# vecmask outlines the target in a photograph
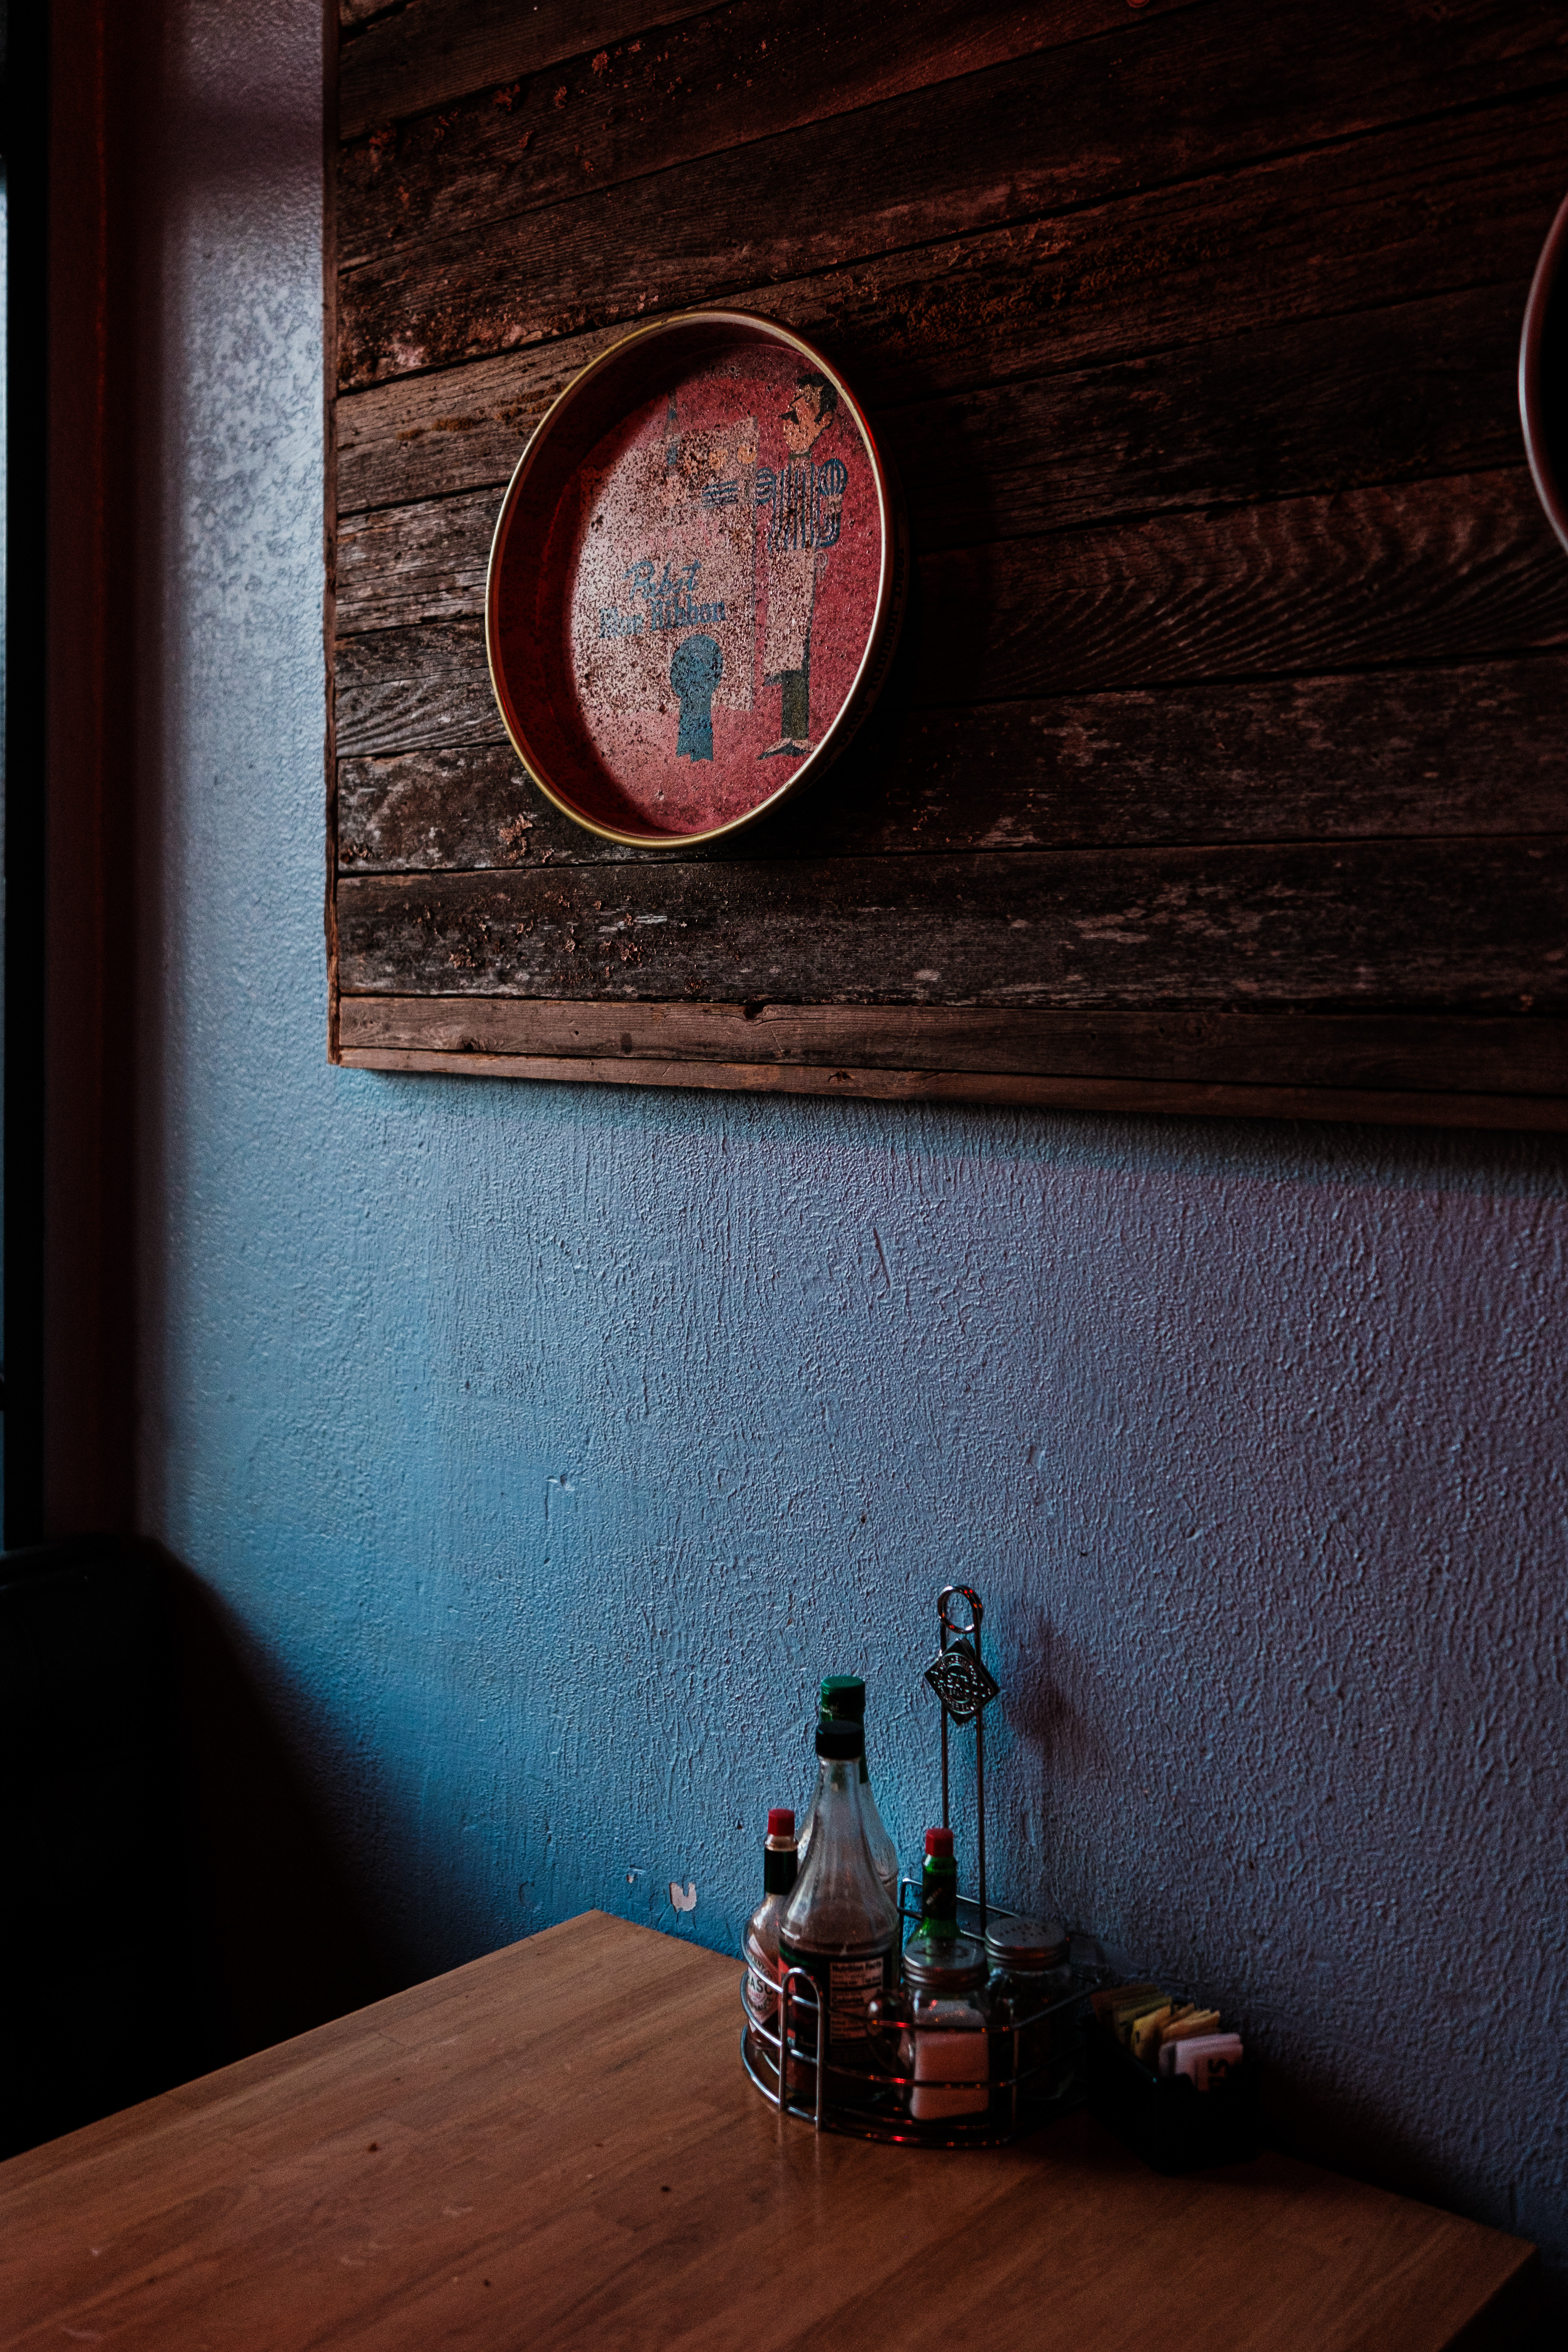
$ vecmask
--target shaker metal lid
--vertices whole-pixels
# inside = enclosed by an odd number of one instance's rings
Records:
[[[901,1955],[907,1981],[922,1991],[939,1995],[968,1991],[983,1981],[985,1971],[985,1954],[979,1942],[963,1935],[947,1938],[933,1938],[916,1930]]]
[[[1035,1919],[997,1917],[988,1923],[985,1935],[985,1948],[993,1962],[1003,1967],[1025,1969],[1041,1969],[1060,1964],[1068,1958],[1069,1941],[1068,1933],[1060,1924]]]

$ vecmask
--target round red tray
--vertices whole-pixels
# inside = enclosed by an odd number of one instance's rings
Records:
[[[612,347],[577,375],[540,424],[515,471],[497,523],[487,584],[487,649],[500,714],[525,768],[557,807],[596,834],[619,843],[654,846],[709,841],[756,818],[838,753],[868,713],[889,667],[908,590],[908,541],[895,485],[862,411],[840,376],[811,344],[781,325],[743,313],[709,310],[653,323]]]

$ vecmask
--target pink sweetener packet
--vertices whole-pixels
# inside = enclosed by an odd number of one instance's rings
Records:
[[[1196,2090],[1205,2093],[1213,2084],[1222,2081],[1244,2061],[1244,2049],[1240,2036],[1233,2032],[1197,2037],[1163,2047],[1160,2053],[1161,2073],[1175,2075],[1185,2074],[1191,2078]]]

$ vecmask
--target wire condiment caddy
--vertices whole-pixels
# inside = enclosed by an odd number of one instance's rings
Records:
[[[1016,1977],[1000,2018],[960,2001],[931,2000],[924,2007],[898,1989],[873,1998],[859,2045],[823,2051],[823,2008],[817,1985],[805,1967],[785,1966],[767,2010],[759,2017],[742,1980],[742,2060],[749,2077],[779,2114],[826,2130],[899,2144],[950,2147],[999,2145],[1079,2103],[1083,2095],[1084,2019],[1091,1993],[1113,1980],[1089,1937],[1071,1938],[1068,1958],[1019,2006]],[[939,1651],[923,1675],[941,1703],[942,1825],[950,1826],[949,1724],[975,1727],[977,1894],[958,1895],[961,1927],[983,1947],[989,1928],[994,1942],[1020,1915],[988,1899],[984,1840],[984,1710],[1001,1693],[982,1655],[983,1601],[971,1586],[948,1586],[938,1595]],[[899,1940],[922,1918],[920,1888],[905,1875],[898,1897]]]

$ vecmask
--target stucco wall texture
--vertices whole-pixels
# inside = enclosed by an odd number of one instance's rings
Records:
[[[163,119],[151,124],[142,577],[145,949],[142,1520],[222,1597],[276,1718],[405,1974],[431,1972],[595,1904],[729,1948],[757,1894],[763,1808],[805,1795],[810,1686],[824,1670],[866,1672],[876,1785],[906,1857],[937,1807],[935,1706],[920,1682],[943,1580],[977,1582],[1005,1702],[992,1716],[993,1885],[1095,1927],[1116,1955],[1196,1984],[1244,2021],[1296,2141],[1539,2240],[1568,2263],[1568,2064],[1564,2056],[1564,1152],[1545,1140],[1288,1126],[1108,1120],[381,1076],[329,1068],[323,1048],[320,16],[315,0],[244,13],[191,1],[166,13]],[[668,1881],[696,1881],[698,1909],[677,1921]]]

